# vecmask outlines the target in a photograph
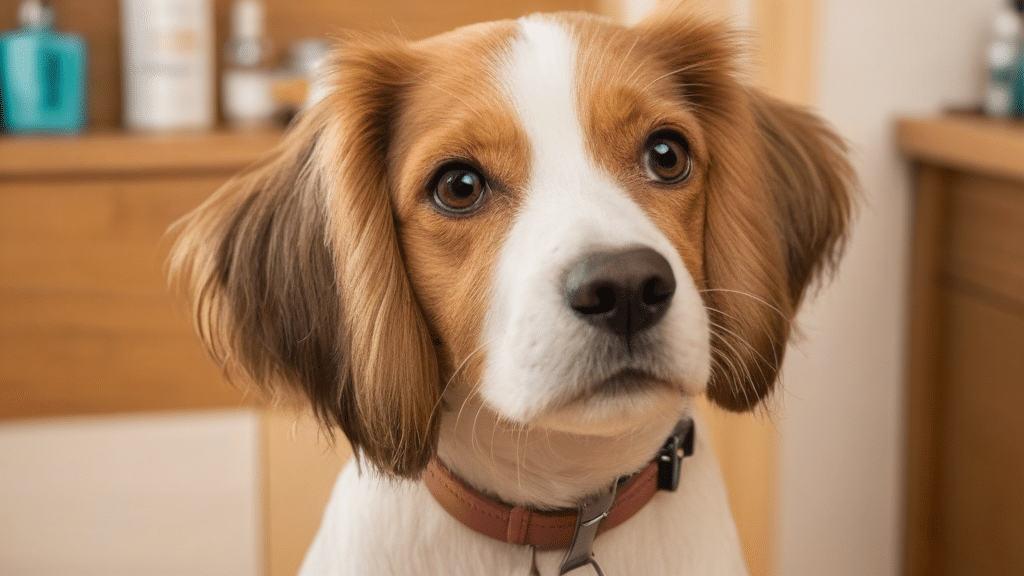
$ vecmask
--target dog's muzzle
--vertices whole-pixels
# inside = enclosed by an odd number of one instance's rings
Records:
[[[594,253],[583,258],[570,268],[563,285],[564,292],[568,306],[581,318],[592,325],[629,342],[637,334],[653,326],[662,318],[669,307],[676,288],[676,282],[669,262],[657,251],[645,246],[618,251]]]

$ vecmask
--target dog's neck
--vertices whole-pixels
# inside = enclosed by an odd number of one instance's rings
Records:
[[[474,487],[509,504],[541,509],[574,508],[580,500],[611,485],[618,478],[637,472],[649,463],[671,433],[679,417],[679,413],[670,413],[624,435],[606,436],[569,433],[536,427],[527,427],[504,420],[475,398],[461,403],[463,409],[449,412],[442,416],[438,457],[452,472]]]

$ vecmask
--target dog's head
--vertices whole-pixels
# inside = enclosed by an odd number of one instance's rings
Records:
[[[299,390],[325,425],[340,427],[362,455],[388,474],[414,476],[435,452],[445,390],[475,395],[502,419],[581,433],[622,433],[706,390],[711,399],[730,410],[749,410],[773,388],[796,308],[813,280],[834,262],[848,220],[850,171],[841,142],[815,117],[744,86],[736,67],[737,43],[719,24],[675,18],[627,29],[584,15],[558,15],[472,26],[424,41],[353,37],[337,50],[330,65],[330,95],[302,115],[275,153],[235,178],[184,220],[170,266],[193,304],[199,330],[212,355],[228,369],[266,388]]]

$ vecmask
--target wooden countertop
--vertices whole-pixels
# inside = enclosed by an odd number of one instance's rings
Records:
[[[938,117],[901,119],[897,125],[897,142],[901,151],[913,159],[952,167],[964,170],[987,173],[998,176],[1024,181],[1024,121],[1011,121],[991,119],[979,116],[950,115]]]
[[[281,138],[281,131],[234,132],[223,131],[157,134],[139,134],[116,132],[98,132],[75,136],[0,136],[0,178],[58,178],[107,174],[163,173],[181,171],[195,172],[234,170],[249,164],[274,146]]]

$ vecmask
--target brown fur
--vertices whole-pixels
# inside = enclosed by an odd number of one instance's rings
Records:
[[[515,28],[509,22],[472,27],[412,45],[396,39],[351,39],[335,52],[331,96],[306,113],[274,154],[233,179],[176,227],[179,236],[171,262],[172,276],[194,305],[197,329],[213,356],[232,376],[245,378],[268,390],[292,389],[309,401],[325,428],[340,427],[356,449],[387,474],[415,477],[436,450],[438,417],[444,385],[472,386],[479,377],[479,341],[494,263],[529,173],[529,145],[509,106],[499,99],[488,70]],[[732,410],[750,409],[773,388],[795,311],[813,279],[835,262],[849,216],[851,172],[842,143],[816,117],[743,86],[736,71],[737,44],[724,27],[698,20],[673,19],[628,30],[588,17],[564,16],[580,38],[581,108],[593,158],[627,189],[676,246],[704,296],[712,322],[712,375],[708,396]],[[446,218],[428,205],[427,182],[434,170],[451,159],[478,162],[497,194],[472,218]],[[694,162],[694,174],[671,193],[651,187],[636,167],[647,134],[667,124],[688,135]]]
[[[305,395],[327,430],[339,426],[354,446],[386,473],[414,476],[436,451],[437,410],[441,392],[440,376],[429,331],[408,280],[395,231],[388,184],[387,153],[394,114],[402,90],[418,68],[415,55],[400,41],[353,41],[335,57],[331,81],[335,89],[329,97],[307,113],[272,155],[232,180],[178,225],[179,238],[171,262],[172,275],[194,304],[197,328],[215,359],[236,377],[240,374],[266,390],[282,383]]]
[[[410,279],[439,345],[435,347],[441,363],[446,385],[468,384],[478,381],[483,359],[478,338],[491,297],[489,287],[498,252],[519,204],[519,192],[526,188],[530,165],[530,145],[513,112],[490,77],[501,52],[514,30],[510,22],[474,26],[415,45],[416,49],[433,56],[418,73],[417,82],[406,91],[404,107],[397,114],[391,158],[392,197],[395,203],[399,238]],[[449,161],[468,161],[483,170],[491,190],[482,210],[467,219],[445,216],[424,201],[426,188],[435,171]]]

